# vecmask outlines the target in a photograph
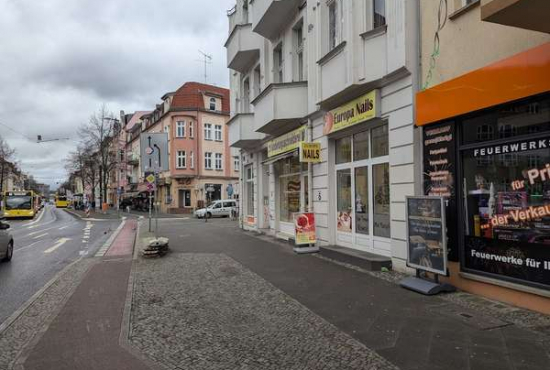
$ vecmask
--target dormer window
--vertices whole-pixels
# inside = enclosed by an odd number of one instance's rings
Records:
[[[211,99],[210,97],[209,109],[213,111],[217,110],[216,109],[216,99],[212,97]]]

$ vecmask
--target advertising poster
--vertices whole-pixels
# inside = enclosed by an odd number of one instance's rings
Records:
[[[407,197],[407,232],[408,254],[407,265],[410,267],[443,275],[447,275],[445,210],[444,205],[444,201],[442,197]]]
[[[314,213],[297,213],[294,215],[295,227],[295,241],[296,245],[308,245],[316,243],[316,235],[315,220]]]
[[[431,126],[423,129],[423,160],[424,194],[428,196],[445,197],[446,204],[447,233],[448,237],[447,243],[448,255],[448,259],[452,261],[458,261],[457,228],[458,221],[457,216],[458,212],[456,204],[456,141],[455,122],[447,122],[445,123]]]

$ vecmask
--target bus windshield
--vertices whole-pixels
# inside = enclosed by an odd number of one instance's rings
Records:
[[[5,209],[7,210],[26,209],[32,209],[32,201],[31,196],[25,195],[14,195],[10,196],[7,196],[6,199]]]
[[[58,201],[64,202],[68,200],[67,199],[65,196],[58,196],[57,198],[57,202]]]

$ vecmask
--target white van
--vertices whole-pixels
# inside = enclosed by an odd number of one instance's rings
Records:
[[[208,218],[217,217],[228,217],[231,215],[231,211],[237,209],[237,201],[234,199],[230,199],[226,200],[219,200],[215,201],[206,208],[199,209],[194,212],[195,217],[200,218],[204,218],[207,214]]]

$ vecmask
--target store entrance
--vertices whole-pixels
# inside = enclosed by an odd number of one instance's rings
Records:
[[[307,175],[306,166],[299,162],[298,156],[292,156],[277,161],[274,165],[276,180],[277,197],[276,202],[278,211],[277,224],[277,231],[289,235],[294,235],[294,222],[293,218],[295,213],[307,210],[308,195],[307,190]]]
[[[391,255],[390,228],[389,160],[388,155],[387,126],[383,125],[357,134],[339,139],[335,141],[336,159],[335,167],[336,171],[335,181],[336,205],[336,244],[387,256]]]

